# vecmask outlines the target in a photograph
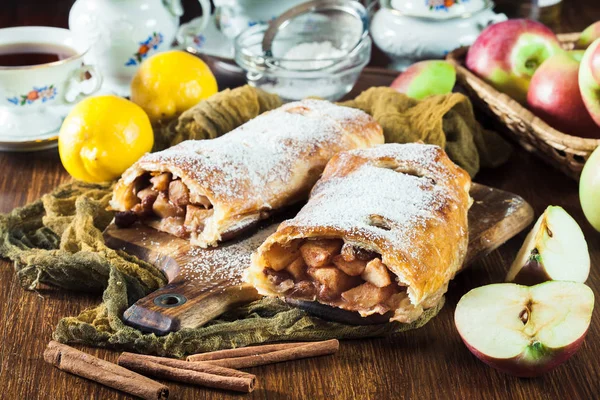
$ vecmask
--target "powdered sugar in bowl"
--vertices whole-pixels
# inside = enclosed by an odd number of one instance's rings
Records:
[[[340,99],[351,90],[370,58],[372,44],[368,32],[368,21],[367,12],[358,1],[339,2],[327,8],[322,8],[297,16],[286,23],[278,32],[273,41],[270,54],[265,54],[262,47],[262,40],[269,25],[261,24],[248,28],[235,39],[235,60],[246,72],[247,81],[250,85],[278,95],[285,101],[293,101],[313,96],[332,101]]]

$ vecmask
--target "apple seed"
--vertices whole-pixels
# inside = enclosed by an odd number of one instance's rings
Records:
[[[528,321],[529,317],[529,310],[530,309],[526,308],[519,314],[519,317],[523,324],[526,325]]]

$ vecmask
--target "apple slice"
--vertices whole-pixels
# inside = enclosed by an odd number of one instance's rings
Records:
[[[550,280],[556,280],[580,282],[585,282],[589,274],[590,264],[590,258],[587,243],[579,225],[564,209],[558,206],[549,206],[540,217],[531,231],[526,238],[506,277],[506,281],[526,285],[533,285]]]
[[[582,343],[590,324],[594,301],[593,291],[584,284],[573,282],[551,281],[530,287],[509,283],[488,285],[474,289],[463,296],[457,305],[455,313],[455,324],[462,339],[471,352],[481,360],[491,366],[504,372],[521,377],[532,377],[541,375],[565,361],[575,353]]]

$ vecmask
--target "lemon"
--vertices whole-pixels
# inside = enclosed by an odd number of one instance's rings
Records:
[[[76,179],[88,182],[103,182],[115,179],[144,154],[152,149],[154,138],[150,120],[143,110],[137,105],[123,98],[111,95],[87,98],[76,105],[68,115],[61,126],[58,143],[60,159],[67,172]]]
[[[167,120],[176,116],[195,105],[201,100],[211,96],[218,91],[216,79],[207,65],[197,57],[182,51],[174,50],[156,54],[144,61],[137,71],[131,83],[131,100],[145,110],[152,122]]]

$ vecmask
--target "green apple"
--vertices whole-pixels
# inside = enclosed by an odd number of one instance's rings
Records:
[[[466,67],[500,91],[505,93],[521,103],[525,104],[530,81],[537,68],[547,59],[553,55],[563,51],[555,34],[546,26],[536,21],[521,19],[513,19],[491,25],[484,30],[469,49],[466,59]]]
[[[579,191],[580,202],[585,215],[590,224],[598,231],[600,231],[600,146],[590,156],[585,165],[580,178]]]
[[[581,229],[577,223],[562,207],[554,206],[549,206],[540,217],[526,238],[506,277],[506,281],[526,285],[533,285],[550,280],[573,281],[582,283],[587,280],[590,268],[590,257],[586,240]]]
[[[584,284],[573,282],[551,281],[531,287],[508,283],[483,286],[472,290],[463,296],[458,303],[455,312],[455,324],[464,343],[474,355],[487,364],[506,373],[522,377],[533,377],[538,376],[554,368],[572,356],[582,344],[590,324],[594,303],[594,295],[591,289]]]
[[[409,97],[420,100],[431,95],[451,93],[456,81],[456,72],[454,67],[445,61],[437,60],[420,61],[412,65],[395,79],[390,86],[400,92],[405,94]]]
[[[585,49],[592,43],[597,39],[600,39],[600,21],[597,21],[585,29],[581,34],[576,44],[576,49]]]

